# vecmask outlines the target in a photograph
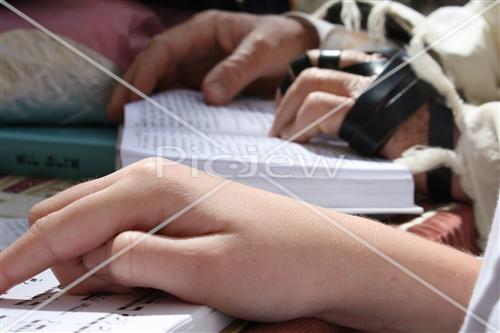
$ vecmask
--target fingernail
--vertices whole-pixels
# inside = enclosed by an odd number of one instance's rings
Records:
[[[209,83],[207,88],[211,97],[212,100],[220,103],[226,100],[227,92],[225,88],[220,82],[216,81],[211,83]]]

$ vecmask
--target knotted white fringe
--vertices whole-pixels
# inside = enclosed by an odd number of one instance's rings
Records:
[[[352,30],[357,31],[361,30],[361,13],[357,5],[356,1],[352,0],[343,0],[342,3],[341,18],[344,25],[348,30]]]
[[[407,49],[407,52],[411,60],[411,66],[418,77],[433,86],[445,99],[447,106],[452,110],[457,127],[461,130],[464,130],[463,101],[457,92],[453,84],[443,71],[439,65],[428,53],[423,51],[425,48],[425,41],[430,44],[435,38],[428,38],[428,30],[425,26],[420,28],[416,27],[413,32],[413,36]]]
[[[417,145],[406,150],[399,159],[394,160],[395,163],[406,166],[410,170],[412,174],[416,174],[444,166],[450,168],[454,173],[460,175],[464,173],[463,164],[460,157],[454,151],[442,148]]]
[[[383,0],[376,3],[373,7],[368,17],[367,26],[369,36],[377,42],[381,42],[385,41],[386,37],[385,25],[386,21],[386,16],[390,8],[390,1]]]

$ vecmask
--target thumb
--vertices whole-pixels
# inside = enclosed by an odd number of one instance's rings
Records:
[[[225,59],[216,65],[206,76],[202,85],[202,89],[204,97],[207,103],[217,105],[225,104],[242,91],[248,85],[260,76],[264,72],[267,61],[259,61],[265,59],[268,54],[266,42],[262,40],[262,37],[258,38],[250,35],[238,46],[234,52]]]
[[[201,275],[206,279],[210,272],[199,271],[212,266],[208,263],[210,250],[206,250],[215,247],[211,243],[212,239],[207,237],[177,239],[159,235],[151,235],[147,233],[135,231],[127,231],[119,234],[106,243],[83,256],[83,264],[89,271],[106,261],[111,261],[97,272],[96,276],[118,285],[129,287],[143,287],[160,289],[182,298],[193,302],[200,301],[207,289],[202,287]]]

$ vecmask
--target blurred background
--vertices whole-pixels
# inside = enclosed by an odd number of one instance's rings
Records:
[[[429,0],[396,0],[417,10],[422,13],[426,14],[431,12],[438,7],[445,6],[459,5],[460,6],[465,4],[468,0],[441,0],[437,1]],[[328,1],[325,0],[295,0],[294,2],[297,10],[308,12],[314,12],[318,8],[324,3]]]

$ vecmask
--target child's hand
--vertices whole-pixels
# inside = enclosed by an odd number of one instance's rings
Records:
[[[159,163],[165,177],[157,178],[156,159],[148,159],[105,177],[75,186],[35,206],[30,217],[31,229],[2,254],[2,291],[33,276],[50,266],[64,287],[109,257],[130,246],[130,249],[96,274],[72,289],[71,293],[87,293],[101,291],[122,292],[127,287],[149,287],[161,289],[192,302],[209,304],[236,316],[265,320],[275,320],[314,315],[322,310],[322,298],[317,293],[317,286],[326,282],[321,274],[331,255],[332,228],[318,217],[311,218],[311,212],[290,199],[244,186],[202,173],[194,178],[189,167]],[[178,218],[157,233],[132,246],[151,229],[178,213]]]
[[[124,253],[95,274],[72,289],[71,293],[88,293],[98,291],[124,292],[131,287],[150,287],[163,290],[191,302],[206,304],[242,319],[271,321],[305,317],[318,317],[356,328],[372,331],[397,331],[410,327],[417,331],[456,331],[463,319],[462,312],[424,287],[361,243],[360,238],[462,304],[467,305],[481,262],[471,256],[366,219],[342,214],[317,207],[306,207],[298,201],[201,173],[194,177],[191,168],[162,160],[148,159],[118,171],[106,177],[75,186],[35,206],[31,214],[29,231],[0,254],[0,291],[4,291],[46,269],[51,267],[64,287],[110,257]],[[146,233],[170,218],[174,220],[153,236]],[[157,172],[161,169],[165,177],[157,178]]]

